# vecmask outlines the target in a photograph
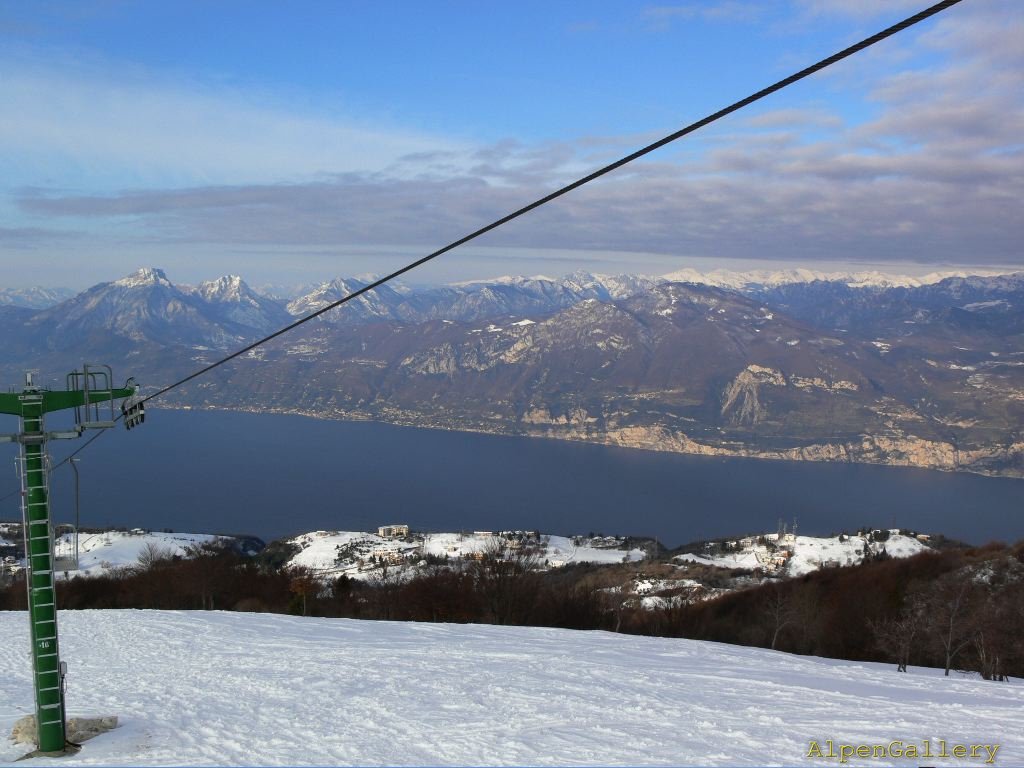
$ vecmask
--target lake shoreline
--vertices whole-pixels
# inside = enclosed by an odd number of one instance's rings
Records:
[[[328,414],[296,408],[250,408],[215,405],[156,405],[151,410],[190,412],[198,411],[297,416],[328,422],[373,423],[446,432],[548,440],[623,448],[628,450],[696,456],[802,463],[847,464],[909,468],[953,474],[966,474],[983,477],[1024,480],[1024,470],[993,471],[965,466],[923,462],[878,460],[878,444],[883,441],[898,445],[898,440],[861,435],[866,452],[858,453],[850,441],[835,443],[814,443],[790,448],[774,449],[725,448],[693,440],[681,433],[671,433],[661,428],[630,427],[611,431],[558,430],[550,429],[545,432],[523,429],[518,426],[511,428],[487,428],[476,425],[453,426],[406,414],[399,418],[387,418],[363,412],[333,412]],[[956,452],[955,446],[921,439],[903,443],[903,449],[923,448],[923,453]],[[1024,444],[1015,444],[1004,450],[1024,454]]]

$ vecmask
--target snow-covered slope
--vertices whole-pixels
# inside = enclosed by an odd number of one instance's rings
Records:
[[[1019,727],[1024,685],[942,677],[941,671],[912,668],[910,674],[897,674],[891,666],[833,661],[703,642],[553,629],[355,621],[251,614],[109,610],[61,612],[62,654],[69,664],[69,715],[118,715],[121,727],[84,744],[81,753],[60,759],[60,765],[738,765],[839,763],[807,759],[810,741],[867,744],[946,739],[951,744],[1000,744],[996,765],[1024,764],[1024,734]],[[23,613],[3,612],[0,623],[0,731],[33,708],[27,619]],[[932,758],[926,761],[871,760],[870,765],[945,765],[982,763]],[[0,763],[10,764],[28,750],[0,739]]]
[[[395,319],[395,307],[402,301],[402,296],[390,286],[384,285],[355,299],[345,307],[332,310],[324,314],[321,319],[333,322],[357,319],[363,321],[371,319],[384,320]],[[287,312],[294,316],[304,316],[321,309],[365,287],[369,282],[353,278],[338,278],[322,284],[308,294],[298,297],[287,304]]]
[[[868,555],[880,553],[884,549],[885,553],[891,557],[910,557],[931,549],[915,538],[892,533],[885,542],[871,542],[862,536],[848,536],[841,542],[838,537],[824,538],[797,536],[792,556],[788,562],[786,572],[790,576],[800,576],[818,569],[825,565],[845,566],[858,564]]]
[[[421,558],[428,555],[456,560],[486,552],[503,538],[489,533],[426,533],[412,541],[383,538],[372,533],[339,531],[315,531],[289,539],[302,550],[289,560],[289,565],[304,567],[334,575],[343,574],[357,578],[374,576],[377,572],[370,563],[381,558],[414,564]],[[569,537],[542,535],[537,546],[538,564],[558,567],[573,563],[621,563],[625,559],[636,561],[645,558],[645,553],[639,549],[626,550],[612,546],[596,546],[590,540],[577,543]]]
[[[735,547],[712,553],[688,553],[675,557],[678,562],[690,562],[726,568],[759,569],[795,577],[826,567],[840,567],[860,564],[866,557],[879,556],[884,551],[889,557],[910,557],[931,549],[916,538],[893,531],[888,533],[888,538],[880,540],[861,535],[825,537],[798,536],[778,542],[776,534],[760,534],[733,543]],[[770,546],[758,543],[763,538],[771,539]]]
[[[79,538],[79,570],[72,575],[104,575],[117,568],[138,565],[140,556],[149,548],[157,555],[169,557],[183,557],[187,555],[186,549],[216,540],[218,536],[206,534],[151,532],[129,532],[108,531],[101,533],[82,533]],[[58,557],[74,553],[70,536],[62,535],[55,544]]]

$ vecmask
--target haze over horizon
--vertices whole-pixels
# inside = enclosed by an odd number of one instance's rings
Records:
[[[724,1],[699,3],[478,7],[293,5],[286,9],[233,2],[166,6],[69,2],[0,6],[0,94],[13,117],[0,130],[0,250],[5,287],[62,286],[80,289],[155,263],[183,283],[238,273],[253,285],[320,282],[341,275],[388,272],[558,186],[925,7],[928,1],[794,0],[772,4]],[[526,217],[413,273],[409,281],[430,284],[512,275],[562,275],[576,270],[657,275],[689,267],[703,271],[804,268],[917,275],[955,269],[1024,269],[1020,210],[1024,124],[1024,5],[1000,0],[963,4]]]
[[[816,267],[801,263],[736,260],[715,263],[708,260],[679,260],[677,268],[660,274],[647,274],[639,272],[621,272],[617,274],[655,280],[663,278],[685,282],[704,282],[727,285],[742,278],[754,283],[763,278],[773,278],[771,282],[801,282],[811,279],[828,279],[841,280],[847,276],[875,276],[894,285],[904,280],[911,285],[915,279],[924,284],[936,282],[947,276],[998,276],[1024,272],[1024,267],[964,266],[900,263],[890,264],[864,263],[824,263]],[[305,281],[254,281],[247,275],[234,272],[214,273],[201,269],[188,271],[193,276],[187,278],[177,270],[154,265],[139,266],[135,269],[85,284],[70,285],[56,277],[53,282],[30,285],[0,284],[0,294],[39,289],[79,293],[103,284],[127,280],[140,273],[158,270],[175,286],[191,288],[226,277],[238,277],[258,293],[285,296],[296,296],[332,281],[353,279],[368,282],[382,276],[376,273],[332,274]],[[547,269],[547,273],[490,274],[472,279],[423,281],[417,280],[415,272],[392,283],[414,289],[491,283],[511,279],[563,281],[581,273],[604,277],[616,276],[600,269],[586,269],[582,267],[571,271]],[[801,279],[798,273],[813,275]]]

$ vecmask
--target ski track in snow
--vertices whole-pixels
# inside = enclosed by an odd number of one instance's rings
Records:
[[[80,754],[59,759],[58,765],[695,765],[839,764],[805,758],[810,740],[863,744],[945,739],[952,743],[1002,744],[995,765],[1024,765],[1024,735],[1019,728],[1024,686],[962,677],[943,678],[940,670],[912,668],[911,674],[897,674],[890,665],[844,662],[704,642],[553,629],[363,621],[233,613],[111,610],[60,612],[62,656],[69,664],[68,714],[119,716],[118,729],[85,743]],[[16,719],[33,710],[27,618],[23,612],[0,612],[0,727],[6,736]],[[0,739],[0,764],[10,764],[29,749]],[[870,765],[917,765],[921,760],[869,760]],[[932,758],[929,765],[969,764],[962,760]]]

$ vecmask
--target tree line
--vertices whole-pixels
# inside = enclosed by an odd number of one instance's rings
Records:
[[[58,581],[58,602],[63,609],[122,608],[258,611],[361,619],[543,626],[710,640],[842,659],[891,662],[899,672],[914,664],[974,672],[991,681],[1024,676],[1024,541],[1012,547],[999,544],[868,562],[852,567],[823,569],[796,579],[768,581],[706,601],[674,603],[659,609],[645,609],[612,585],[628,582],[644,564],[582,565],[539,571],[535,553],[491,550],[480,560],[455,565],[435,558],[415,570],[385,566],[367,581],[342,577],[326,579],[310,570],[282,567],[288,555],[272,547],[254,558],[217,542],[191,548],[187,557],[174,557],[155,548],[145,551],[138,564],[103,575]],[[25,581],[18,579],[0,587],[0,610],[25,610]]]
[[[978,672],[984,679],[997,680],[1024,676],[1024,541],[1010,548],[998,543],[983,547],[921,554],[911,558],[866,562],[856,567],[823,569],[796,579],[767,583],[754,589],[735,592],[709,602],[670,611],[648,621],[663,622],[665,634],[751,645],[798,653],[861,661],[888,661],[904,673],[910,664],[942,668],[948,676],[953,670]]]

